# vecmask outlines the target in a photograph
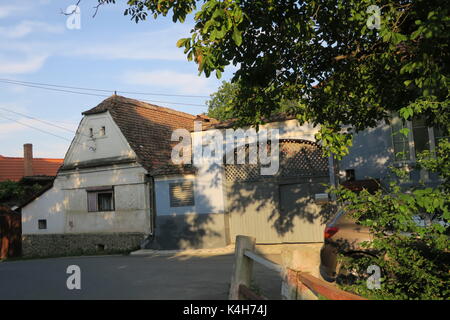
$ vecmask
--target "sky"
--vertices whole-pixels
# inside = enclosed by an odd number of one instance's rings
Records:
[[[209,78],[199,76],[196,64],[187,60],[182,49],[176,47],[177,40],[189,36],[193,24],[192,17],[182,24],[173,22],[170,17],[151,18],[137,24],[124,15],[125,1],[100,7],[97,15],[93,17],[96,0],[81,0],[79,16],[63,15],[78,0],[22,0],[18,1],[0,0],[0,156],[23,156],[23,144],[32,142],[34,157],[63,158],[68,148],[82,117],[82,112],[94,107],[116,90],[119,94],[133,98],[150,101],[154,104],[194,114],[198,114],[207,111],[206,102],[209,96],[217,90],[223,80],[229,80],[232,75],[232,67],[227,69],[220,80],[213,75]],[[108,91],[90,91],[57,87],[52,88],[93,94],[95,95],[80,94],[36,88],[36,83],[42,83],[73,87],[99,89]],[[124,94],[119,91],[172,95],[176,96]],[[11,84],[9,80],[25,82],[30,86]],[[188,95],[197,97],[180,97],[176,95]]]

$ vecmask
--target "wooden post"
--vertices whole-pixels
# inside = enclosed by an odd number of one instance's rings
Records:
[[[285,244],[282,250],[281,254],[284,273],[282,287],[282,298],[288,300],[318,300],[317,296],[307,287],[303,284],[298,282],[297,276],[298,272],[303,272],[308,273],[320,279],[319,269],[320,261],[320,250],[322,246],[322,243],[307,243],[305,244]]]
[[[252,273],[253,265],[253,260],[249,258],[244,255],[245,250],[255,251],[255,238],[239,235],[236,237],[235,250],[235,259],[229,294],[229,300],[239,300],[239,286],[242,284],[249,288],[251,284]]]

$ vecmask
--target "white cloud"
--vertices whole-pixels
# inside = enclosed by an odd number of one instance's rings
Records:
[[[211,91],[210,82],[209,80],[192,73],[183,73],[167,70],[161,70],[157,71],[145,72],[138,71],[126,73],[123,77],[123,79],[127,84],[148,86],[152,88],[159,87],[163,89],[171,89],[171,92],[177,92],[185,94],[203,94]]]
[[[1,117],[3,114],[7,114],[2,112],[0,115],[2,122],[0,124],[0,139],[7,138],[11,137],[11,134],[22,131],[29,130],[30,128],[23,125],[19,123],[8,120]],[[33,120],[25,118],[17,120],[23,123],[29,125],[33,125]],[[9,118],[11,118],[12,119],[13,118],[9,116]]]
[[[23,59],[11,58],[0,55],[0,74],[21,74],[34,72],[40,69],[43,65],[47,59],[47,55],[26,56]]]
[[[129,34],[125,36],[116,37],[112,39],[104,39],[101,41],[78,43],[70,43],[65,45],[64,54],[71,56],[81,56],[99,59],[117,59],[140,60],[158,60],[185,61],[186,59],[182,49],[176,47],[176,41],[180,38],[187,36],[190,33],[186,30],[186,26],[181,27],[177,26],[173,26],[166,29],[153,32],[142,32]]]
[[[0,5],[0,18],[5,18],[15,13],[26,10],[26,7],[23,5]]]
[[[14,26],[8,27],[4,27],[0,26],[0,37],[3,37],[11,39],[21,38],[33,32],[36,33],[60,33],[64,32],[64,27],[59,25],[52,25],[45,22],[25,20]]]

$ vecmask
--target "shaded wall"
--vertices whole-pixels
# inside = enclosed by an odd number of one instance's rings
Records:
[[[186,249],[213,248],[222,247],[227,245],[225,217],[223,213],[211,214],[199,214],[192,213],[188,214],[168,215],[157,216],[156,221],[155,238],[148,248],[169,250],[174,249]]]

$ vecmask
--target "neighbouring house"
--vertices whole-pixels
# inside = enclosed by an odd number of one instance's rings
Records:
[[[399,116],[394,114],[388,123],[380,122],[378,126],[374,128],[367,129],[354,135],[353,144],[348,155],[343,158],[338,165],[344,180],[349,180],[354,187],[359,188],[357,187],[365,184],[360,182],[367,182],[366,186],[374,188],[372,178],[379,181],[383,184],[393,178],[389,169],[390,166],[399,167],[405,167],[409,173],[409,177],[400,181],[402,185],[406,187],[423,183],[427,185],[435,185],[441,182],[437,174],[428,171],[420,168],[416,164],[417,155],[426,150],[433,152],[440,139],[448,139],[449,137],[444,135],[443,131],[438,128],[428,127],[423,119],[416,118],[411,121],[402,122]],[[409,130],[408,136],[403,135],[400,130],[407,127]]]
[[[0,182],[9,180],[12,181],[18,181],[25,179],[31,182],[33,181],[43,183],[51,181],[56,175],[59,168],[62,164],[64,159],[44,158],[33,158],[33,153],[32,144],[24,144],[24,157],[7,157],[0,155]]]
[[[85,112],[52,186],[21,206],[24,255],[46,255],[134,249],[139,247],[168,249],[218,247],[233,243],[237,234],[254,235],[259,243],[306,242],[322,242],[325,219],[329,212],[328,208],[317,201],[318,196],[323,200],[326,184],[334,183],[334,166],[331,158],[324,157],[320,146],[315,141],[316,127],[300,124],[294,119],[280,115],[259,128],[278,128],[280,140],[280,160],[278,173],[271,176],[260,176],[261,164],[225,164],[207,163],[199,165],[184,164],[174,165],[171,160],[171,152],[178,141],[170,141],[175,129],[186,129],[193,140],[219,132],[224,133],[234,125],[230,122],[222,123],[202,115],[197,116],[114,95]],[[194,121],[202,122],[201,131],[194,131]],[[230,152],[238,153],[233,144]]]

